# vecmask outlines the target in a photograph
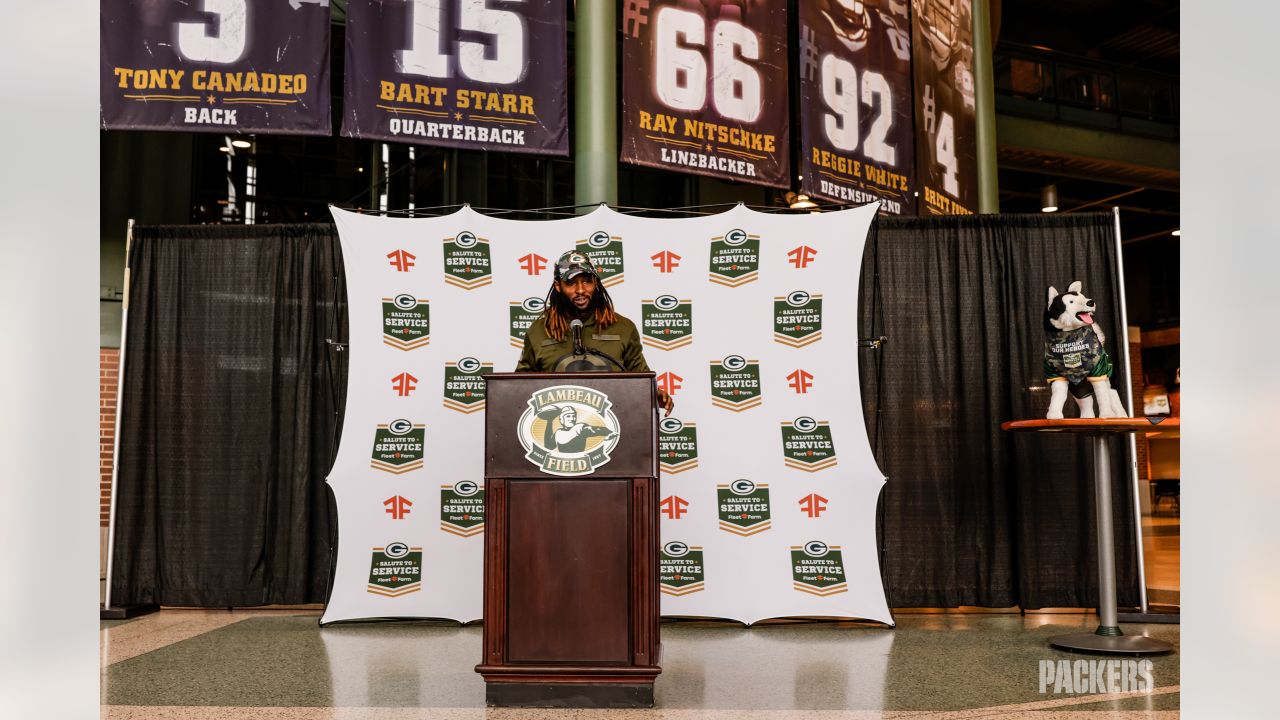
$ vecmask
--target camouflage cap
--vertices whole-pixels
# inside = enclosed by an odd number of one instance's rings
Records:
[[[555,279],[568,281],[581,274],[586,273],[599,280],[599,273],[587,255],[577,250],[571,250],[562,254],[555,264]]]

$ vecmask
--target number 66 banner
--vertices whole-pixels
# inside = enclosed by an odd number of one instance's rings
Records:
[[[568,155],[566,76],[566,14],[564,0],[491,4],[481,0],[350,0],[347,10],[345,107],[341,134],[345,136],[464,148],[552,155]]]
[[[623,107],[621,160],[635,164],[777,187],[789,187],[789,95],[787,77],[787,0],[655,0],[623,3]]]

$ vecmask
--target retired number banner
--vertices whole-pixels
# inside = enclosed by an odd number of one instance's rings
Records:
[[[937,215],[972,214],[977,208],[976,123],[974,93],[971,0],[912,0],[916,124],[918,201],[920,213]]]
[[[809,195],[844,203],[882,202],[882,211],[891,214],[913,214],[915,209],[911,74],[911,52],[908,0],[850,3],[839,0],[817,0],[800,4],[800,44],[801,190]]]
[[[691,2],[676,0],[623,3],[623,108],[621,161],[641,165],[778,187],[789,187],[790,140],[787,65],[787,0],[735,0]]]
[[[464,148],[568,156],[567,114],[566,15],[564,0],[488,3],[483,0],[350,0],[347,11],[345,106],[341,134],[345,136]]]
[[[331,133],[329,60],[330,18],[328,0],[200,0],[161,2],[150,0],[101,0],[100,96],[102,128],[111,129],[166,130],[227,133],[277,133],[327,135]]]

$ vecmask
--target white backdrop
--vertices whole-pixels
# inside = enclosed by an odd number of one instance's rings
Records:
[[[605,207],[571,219],[534,222],[492,218],[466,208],[438,218],[402,219],[333,211],[342,242],[349,306],[349,385],[341,446],[328,481],[337,499],[339,542],[334,586],[321,623],[371,617],[478,619],[481,615],[483,518],[483,372],[513,370],[520,353],[514,342],[550,287],[554,259],[575,245],[602,262],[617,310],[643,328],[647,361],[676,401],[675,420],[661,424],[662,614],[755,621],[786,616],[853,617],[893,624],[881,583],[875,543],[876,504],[884,482],[867,441],[858,384],[857,303],[862,252],[875,205],[818,215],[773,215],[738,207],[720,214],[686,219],[654,219],[623,215]]]

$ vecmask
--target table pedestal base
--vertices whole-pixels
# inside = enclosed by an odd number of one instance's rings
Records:
[[[1125,635],[1101,634],[1095,633],[1075,633],[1052,637],[1049,641],[1051,646],[1062,650],[1098,653],[1139,655],[1169,653],[1175,648],[1169,643],[1140,635]]]

